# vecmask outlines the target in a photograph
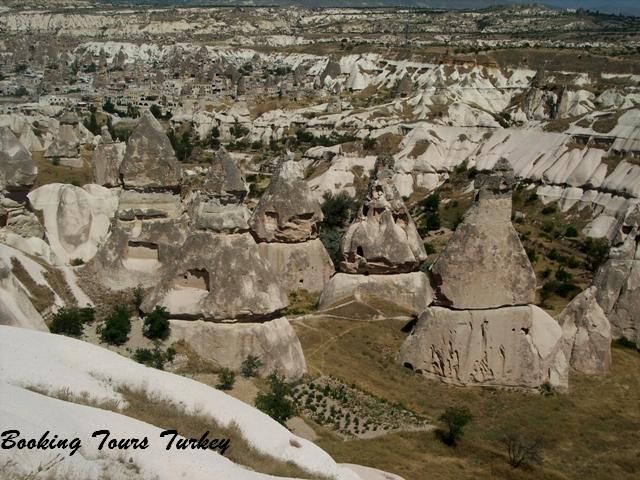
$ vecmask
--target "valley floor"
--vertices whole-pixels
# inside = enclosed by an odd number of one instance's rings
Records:
[[[330,375],[394,404],[398,403],[408,409],[437,423],[437,418],[448,406],[464,406],[471,410],[473,417],[458,448],[447,447],[437,439],[433,431],[396,433],[373,439],[344,441],[320,427],[315,428],[321,438],[316,442],[339,462],[356,462],[396,473],[407,480],[504,478],[513,479],[636,479],[640,473],[640,354],[633,350],[614,347],[612,372],[603,378],[572,373],[569,394],[536,395],[482,388],[457,388],[427,380],[397,364],[394,358],[406,334],[401,331],[406,322],[399,320],[364,322],[312,316],[293,322],[302,344],[311,375]],[[499,440],[509,432],[519,432],[528,438],[542,437],[548,445],[544,452],[545,461],[542,467],[513,469],[507,463],[506,451]]]

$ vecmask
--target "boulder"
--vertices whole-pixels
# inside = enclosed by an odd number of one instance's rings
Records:
[[[189,236],[174,257],[170,257],[156,287],[145,300],[141,307],[143,311],[149,312],[157,305],[164,306],[171,314],[172,318],[195,319],[218,321],[262,320],[274,316],[288,304],[286,292],[281,288],[273,272],[268,269],[259,253],[258,247],[250,234],[219,235],[207,232],[196,232]]]
[[[0,192],[3,190],[28,190],[34,183],[37,173],[37,168],[29,152],[18,140],[8,127],[0,127]]]
[[[28,198],[34,210],[39,211],[42,217],[47,239],[57,259],[62,262],[67,263],[76,258],[86,261],[90,260],[96,254],[98,246],[108,234],[111,220],[117,207],[118,200],[116,192],[97,185],[87,185],[83,188],[68,184],[52,183],[40,187],[29,193]]]
[[[93,179],[95,184],[101,185],[107,187],[113,187],[120,186],[119,171],[126,149],[126,145],[120,142],[118,143],[113,142],[107,127],[102,127],[101,139],[94,152],[93,159]]]
[[[558,317],[558,321],[563,331],[562,348],[572,368],[585,374],[603,374],[609,371],[611,364],[611,328],[610,323],[596,299],[596,288],[592,286],[584,291],[573,299]]]
[[[268,269],[272,271],[280,285],[287,294],[300,290],[306,290],[313,293],[320,293],[326,285],[334,271],[333,263],[320,239],[314,239],[306,242],[290,244],[274,243],[261,243],[257,245],[261,256],[265,261]]]
[[[0,256],[0,325],[6,325],[45,331],[48,331],[43,319],[33,305],[29,297],[28,293],[17,279],[12,272],[11,266]]]
[[[222,147],[214,154],[211,165],[207,173],[200,191],[202,194],[217,198],[222,204],[233,203],[241,203],[248,192],[248,188],[244,178],[240,170],[228,152]]]
[[[475,201],[456,230],[445,248],[431,268],[437,303],[459,309],[477,309],[530,304],[535,302],[536,276],[516,231],[511,222],[512,199],[510,195],[514,172],[499,161],[498,169],[490,175],[479,175],[476,181],[477,190]]]
[[[145,112],[128,140],[125,154],[120,167],[120,175],[125,188],[157,189],[162,188],[173,189],[178,188],[181,182],[181,168],[176,158],[175,153],[167,136],[159,123],[150,112]]]
[[[376,173],[369,185],[367,196],[356,218],[350,226],[342,239],[340,269],[347,273],[379,274],[404,273],[416,270],[427,257],[422,240],[417,230],[414,222],[393,182],[393,171],[379,161],[376,166]]]
[[[361,319],[373,319],[394,316],[417,316],[427,308],[433,300],[433,294],[427,277],[422,271],[402,274],[386,275],[363,275],[338,273],[332,277],[322,293],[319,302],[319,310],[336,315]]]
[[[280,318],[262,323],[224,324],[202,321],[171,320],[171,342],[182,340],[200,357],[221,367],[239,371],[242,363],[250,354],[260,357],[262,365],[257,374],[265,377],[275,370],[289,380],[299,380],[306,371],[305,358],[297,335],[286,318]]]
[[[567,388],[567,366],[562,348],[562,329],[554,319],[534,305],[524,305],[482,310],[452,310],[440,307],[430,307],[419,318],[412,332],[402,345],[399,358],[402,364],[429,378],[436,379],[449,384],[464,386],[470,385],[507,387],[527,389],[535,389],[548,382],[558,388]]]
[[[293,160],[286,160],[281,163],[270,185],[263,195],[255,209],[249,223],[254,237],[260,242],[272,242],[293,243],[302,242],[318,237],[318,224],[324,219],[319,202],[312,196],[304,177],[302,164]]]

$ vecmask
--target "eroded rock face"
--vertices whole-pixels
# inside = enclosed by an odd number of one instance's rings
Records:
[[[120,167],[120,175],[125,188],[154,189],[159,189],[163,188],[174,189],[179,187],[181,180],[181,169],[169,140],[159,123],[150,112],[144,112],[137,126],[128,140],[125,154]]]
[[[106,126],[102,127],[101,139],[95,150],[93,158],[93,175],[94,183],[100,185],[107,187],[115,187],[120,185],[119,173],[119,169],[125,154],[126,146],[124,143],[114,143]]]
[[[429,378],[436,379],[451,384],[464,386],[468,385],[499,386],[530,389],[539,387],[546,382],[561,388],[567,388],[566,368],[562,367],[564,356],[561,346],[562,329],[554,319],[534,305],[525,305],[486,310],[452,310],[440,307],[430,307],[420,316],[413,331],[403,344],[400,353],[400,362]]]
[[[143,220],[134,218],[130,220],[113,219],[110,233],[101,246],[91,264],[106,286],[115,290],[121,290],[141,285],[145,287],[156,285],[165,265],[180,255],[180,247],[187,237],[189,229],[189,222],[185,215],[177,218],[168,217]]]
[[[319,202],[312,196],[304,177],[302,165],[294,160],[287,160],[282,162],[270,185],[260,200],[250,220],[250,225],[252,233],[259,242],[272,242],[293,243],[302,242],[318,237],[318,224],[324,219]]]
[[[617,338],[623,337],[635,343],[640,348],[640,297],[640,233],[635,226],[627,236],[623,244],[616,248],[611,249],[609,259],[598,271],[594,279],[594,285],[596,289],[596,299],[610,322],[612,337]]]
[[[275,315],[288,304],[287,294],[280,286],[273,272],[266,267],[259,253],[257,245],[250,234],[219,235],[206,232],[197,232],[188,237],[175,256],[169,258],[158,285],[145,300],[141,308],[145,311],[150,311],[157,305],[165,306],[174,318],[197,319],[216,321],[235,321],[265,319]]]
[[[211,165],[207,173],[200,191],[203,194],[218,199],[222,204],[235,203],[241,203],[248,192],[248,188],[244,178],[240,170],[228,152],[222,146],[214,155]]]
[[[475,202],[470,209],[431,269],[438,304],[460,309],[494,308],[511,305],[522,305],[534,303],[535,299],[536,277],[527,255],[511,222],[512,199],[511,194],[513,171],[501,164],[492,175],[480,175],[476,180],[477,193]]]
[[[393,182],[393,171],[378,163],[376,174],[370,184],[365,202],[358,215],[345,234],[341,243],[341,256],[340,269],[347,273],[379,274],[404,273],[416,270],[427,257],[422,240],[416,229],[415,224]]]
[[[5,190],[28,190],[34,183],[37,173],[37,168],[28,150],[26,150],[8,127],[0,127],[0,191]]]
[[[199,356],[217,365],[239,371],[242,363],[249,355],[258,356],[263,364],[257,373],[263,377],[276,370],[288,380],[300,379],[306,371],[306,363],[298,337],[286,318],[280,318],[262,323],[235,324],[231,325],[202,321],[191,321],[171,320],[171,341],[184,340]]]
[[[0,257],[0,325],[6,325],[37,330],[48,331],[43,319],[33,305],[27,293],[13,274],[11,269],[11,265],[7,264],[4,259]]]
[[[143,192],[124,190],[120,195],[118,207],[117,218],[121,220],[128,221],[138,219],[177,218],[182,214],[183,209],[179,195],[174,194],[167,192]]]
[[[563,331],[562,347],[572,368],[578,371],[589,374],[603,374],[609,371],[611,364],[611,330],[610,323],[596,299],[596,287],[590,287],[574,298],[558,317],[558,321]]]
[[[68,184],[53,183],[42,186],[29,193],[28,198],[34,209],[41,212],[48,242],[57,259],[64,263],[77,258],[86,262],[96,254],[98,246],[107,235],[111,221],[118,204],[118,193],[97,185],[88,185],[83,188]]]
[[[433,301],[433,294],[427,276],[421,272],[408,273],[391,275],[365,275],[338,273],[332,277],[322,293],[319,302],[319,309],[336,315],[361,319],[373,319],[394,316],[416,316],[423,312]]]
[[[231,204],[223,205],[216,199],[210,199],[212,200],[199,202],[195,208],[195,228],[202,230],[206,230],[218,233],[241,233],[250,231],[248,222],[251,215],[247,207],[243,205],[237,205]]]
[[[320,293],[324,288],[335,270],[332,261],[320,239],[314,239],[306,242],[292,244],[270,243],[262,243],[258,244],[259,251],[267,266],[274,274],[281,286],[288,294],[295,291],[304,290],[314,293]]]
[[[83,162],[80,156],[80,151],[81,139],[78,133],[79,128],[78,125],[70,124],[60,124],[57,134],[54,138],[53,142],[49,145],[45,152],[45,157],[49,159],[55,164],[79,168],[83,166]]]

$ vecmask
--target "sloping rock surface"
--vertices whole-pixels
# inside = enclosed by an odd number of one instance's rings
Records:
[[[437,379],[450,384],[465,386],[469,385],[500,386],[529,389],[539,387],[546,382],[562,388],[567,387],[566,368],[560,367],[560,374],[555,373],[558,363],[563,364],[564,354],[561,349],[562,329],[554,319],[536,306],[528,305],[485,310],[451,310],[440,307],[430,307],[420,316],[414,330],[401,347],[400,362],[429,378]]]
[[[37,168],[29,152],[18,140],[8,127],[0,127],[0,191],[7,189],[12,190],[16,189],[21,190],[28,190],[30,186],[34,183],[37,173]]]
[[[439,304],[459,309],[470,309],[493,308],[504,306],[531,304],[535,302],[536,277],[527,255],[511,222],[512,203],[508,176],[499,173],[477,179],[476,184],[479,188],[475,202],[466,214],[445,248],[431,268],[431,272],[436,290],[436,299]]]
[[[169,139],[164,132],[159,122],[149,112],[145,112],[128,140],[124,158],[120,167],[120,173],[125,188],[177,188],[181,181],[181,167],[177,160]]]
[[[319,300],[319,310],[337,315],[361,319],[366,318],[372,319],[400,315],[416,316],[422,313],[433,301],[433,294],[427,277],[422,271],[402,274],[386,275],[365,275],[338,273],[332,277],[324,290]]]
[[[258,246],[261,257],[265,260],[267,266],[274,274],[282,288],[288,293],[300,290],[306,290],[313,293],[318,293],[323,290],[334,271],[333,263],[320,239],[314,239],[306,242],[290,244],[272,243],[259,243]]]
[[[117,192],[98,185],[91,184],[81,188],[68,184],[53,183],[39,187],[28,194],[29,200],[34,209],[41,212],[48,241],[58,260],[65,263],[77,258],[87,262],[96,254],[99,245],[108,234],[110,224],[118,204]]]
[[[370,273],[374,274],[403,273],[415,270],[427,257],[422,240],[409,213],[392,180],[392,171],[382,167],[370,184],[365,202],[358,215],[345,234],[341,243],[342,260],[340,264],[341,271],[348,273]]]
[[[145,300],[141,308],[145,311],[150,311],[157,305],[165,306],[174,318],[199,319],[218,321],[227,320],[249,320],[263,319],[275,314],[288,304],[287,294],[280,286],[273,272],[268,269],[261,257],[257,245],[250,234],[219,235],[206,232],[197,232],[188,237],[175,256],[169,257],[159,284]]]
[[[286,318],[280,318],[264,323],[224,324],[202,321],[193,321],[171,320],[171,341],[184,340],[200,357],[222,367],[229,368],[235,371],[240,371],[242,363],[250,354],[260,357],[262,365],[258,372],[263,377],[276,370],[287,379],[294,380],[301,378],[306,371],[306,365],[302,349],[297,336]]]
[[[323,215],[319,202],[312,196],[303,174],[302,166],[298,161],[288,160],[281,163],[270,185],[260,200],[250,220],[251,231],[259,242],[275,242],[290,243],[303,242],[318,236],[318,223],[322,221]]]
[[[590,287],[574,298],[567,306],[559,316],[558,321],[563,330],[563,350],[572,368],[587,374],[603,374],[609,371],[611,364],[611,329],[610,324],[602,309],[596,301],[596,287]]]

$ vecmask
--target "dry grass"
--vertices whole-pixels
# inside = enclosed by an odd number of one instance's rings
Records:
[[[77,306],[77,302],[62,272],[54,267],[50,266],[45,266],[46,271],[44,273],[44,277],[53,289],[62,299],[67,307]]]
[[[183,406],[171,402],[165,399],[152,396],[147,392],[142,390],[120,389],[126,403],[115,401],[97,402],[87,394],[75,395],[67,388],[51,391],[33,385],[29,389],[44,395],[62,400],[116,412],[166,430],[173,429],[177,430],[181,436],[189,438],[199,438],[208,431],[211,437],[230,439],[229,449],[225,452],[225,456],[235,463],[249,468],[255,471],[271,475],[313,480],[328,480],[326,477],[307,472],[291,462],[284,462],[259,452],[245,439],[237,425],[233,422],[227,426],[222,426],[213,418],[202,413],[185,411]]]
[[[637,402],[640,391],[640,355],[630,350],[613,349],[613,371],[606,378],[572,374],[569,395],[542,396],[484,388],[458,388],[427,380],[396,364],[396,353],[407,334],[402,332],[403,321],[362,322],[317,318],[293,322],[304,350],[310,372],[332,376],[393,403],[399,402],[418,414],[434,420],[448,406],[461,405],[470,409],[474,417],[458,449],[446,447],[430,432],[398,433],[371,440],[341,441],[318,429],[321,438],[317,443],[339,462],[356,462],[396,473],[408,480],[435,478],[440,480],[495,479],[636,479],[640,470],[640,412]],[[507,465],[506,455],[499,442],[500,436],[514,429],[530,436],[542,436],[551,443],[543,468],[515,470]]]
[[[29,274],[17,258],[13,257],[12,256],[11,261],[12,272],[16,277],[24,286],[30,294],[32,303],[38,312],[41,313],[48,311],[53,304],[54,300],[54,292],[46,286],[36,283]]]
[[[38,169],[38,173],[34,185],[34,189],[40,186],[51,183],[60,183],[73,184],[78,186],[82,186],[92,182],[92,170],[90,164],[91,156],[90,152],[86,152],[82,155],[85,160],[83,168],[76,168],[59,165],[53,165],[52,162],[44,158],[42,152],[37,152],[32,155]]]

